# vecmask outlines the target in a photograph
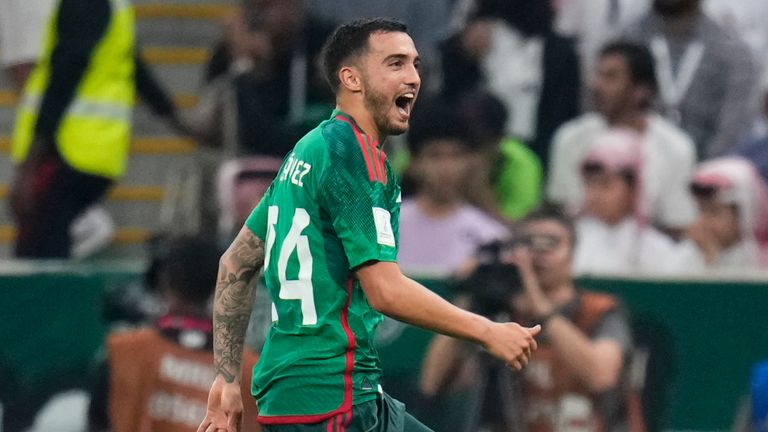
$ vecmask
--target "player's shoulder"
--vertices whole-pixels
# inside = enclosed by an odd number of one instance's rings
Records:
[[[360,152],[360,141],[365,140],[365,136],[351,117],[339,111],[334,111],[333,116],[321,125],[321,132],[329,153],[335,158],[355,158]]]
[[[292,152],[295,154],[321,156],[327,156],[332,154],[336,156],[341,155],[350,156],[355,154],[350,150],[357,148],[358,152],[360,147],[357,143],[354,126],[354,122],[350,118],[336,110],[329,119],[323,121],[316,127],[303,136],[297,143]]]
[[[324,138],[330,164],[335,167],[340,168],[349,173],[367,177],[373,182],[377,181],[386,183],[387,171],[385,161],[386,156],[378,147],[378,142],[372,137],[366,134],[361,130],[352,117],[340,111],[335,111],[334,116],[323,124],[321,128]]]

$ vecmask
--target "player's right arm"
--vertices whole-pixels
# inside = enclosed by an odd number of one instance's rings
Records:
[[[514,323],[495,323],[483,317],[454,306],[420,284],[404,276],[396,263],[397,243],[392,211],[396,211],[395,191],[375,179],[371,172],[370,161],[359,149],[366,147],[366,142],[355,137],[350,129],[346,129],[346,134],[337,132],[336,139],[328,140],[327,147],[331,162],[324,172],[319,195],[319,203],[331,217],[331,222],[343,247],[349,266],[355,273],[371,306],[386,315],[417,326],[478,343],[511,366],[520,369],[526,364],[532,351],[536,349],[535,335],[541,330],[538,326],[529,330]]]
[[[213,308],[214,340],[214,364],[216,376],[209,394],[206,417],[198,428],[198,432],[214,432],[219,431],[234,432],[240,430],[240,422],[243,410],[240,379],[244,339],[252,308],[254,291],[252,281],[262,266],[264,259],[264,242],[245,226],[221,258],[219,268]]]
[[[531,354],[538,347],[534,338],[541,330],[540,326],[526,328],[514,323],[495,323],[486,318],[459,308],[446,301],[419,283],[403,275],[396,263],[379,261],[362,266],[355,272],[372,307],[384,314],[407,323],[446,335],[471,341],[480,344],[490,353],[516,369],[521,369],[526,365]]]

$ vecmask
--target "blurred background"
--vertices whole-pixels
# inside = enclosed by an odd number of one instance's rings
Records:
[[[512,373],[479,353],[387,318],[379,329],[386,390],[437,431],[768,430],[768,57],[768,0],[0,0],[0,431],[195,431],[211,378],[209,301],[218,258],[268,187],[295,141],[331,114],[335,102],[317,63],[323,42],[338,24],[359,18],[389,16],[406,22],[422,58],[422,89],[406,135],[388,138],[384,148],[403,188],[398,259],[404,271],[447,299],[496,319],[553,323],[538,358],[522,374]],[[268,294],[259,287],[246,342],[255,360],[271,321]],[[540,314],[540,303],[553,306],[555,314]]]

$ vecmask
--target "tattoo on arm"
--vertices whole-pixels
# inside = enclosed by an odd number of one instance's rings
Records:
[[[221,259],[217,280],[213,315],[214,331],[214,360],[216,373],[224,377],[227,382],[231,383],[240,375],[244,338],[251,312],[254,290],[252,280],[264,262],[264,243],[245,226]]]

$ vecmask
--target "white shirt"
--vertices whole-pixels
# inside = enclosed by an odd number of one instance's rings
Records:
[[[21,63],[36,62],[42,52],[43,44],[43,38],[47,29],[48,19],[53,10],[54,0],[0,0],[0,66],[8,66]]]
[[[609,225],[594,217],[585,216],[578,219],[576,223],[577,241],[574,253],[573,269],[576,274],[635,274],[652,275],[676,273],[682,270],[678,265],[679,253],[676,245],[671,239],[650,226],[640,225],[635,218],[627,218],[614,225]]]
[[[501,20],[495,20],[491,28],[489,53],[482,60],[481,65],[487,84],[488,89],[504,103],[510,113],[506,127],[506,134],[528,140],[535,138],[537,125],[538,111],[544,77],[543,64],[544,40],[540,37],[526,36]]]
[[[707,266],[704,254],[692,240],[685,240],[680,244],[681,262],[685,263],[686,272],[695,274],[712,273],[724,274],[756,270],[760,268],[760,253],[757,244],[751,240],[744,240],[733,246],[720,252],[711,265]]]
[[[670,228],[681,228],[692,222],[696,214],[695,204],[689,193],[689,184],[695,165],[695,147],[690,138],[681,130],[657,114],[652,113],[648,115],[648,125],[643,137],[642,191],[644,209],[652,222]],[[547,185],[547,195],[550,200],[563,204],[570,213],[575,214],[582,209],[583,197],[583,189],[580,167],[596,138],[610,128],[600,114],[588,113],[567,123],[558,130],[553,139],[549,181]]]
[[[451,276],[470,258],[474,255],[479,247],[490,242],[508,237],[508,230],[501,224],[475,207],[468,205],[463,206],[450,215],[440,218],[436,218],[426,215],[414,200],[404,200],[401,206],[399,226],[398,262],[405,274],[433,277],[444,277]]]

